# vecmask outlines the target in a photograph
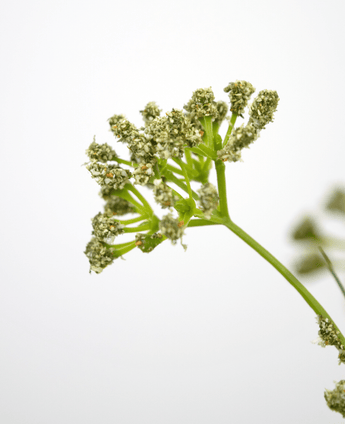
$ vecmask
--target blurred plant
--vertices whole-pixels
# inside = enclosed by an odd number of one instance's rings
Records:
[[[292,231],[291,236],[292,240],[298,242],[304,249],[304,251],[295,263],[294,267],[296,272],[301,275],[306,274],[317,274],[327,268],[330,269],[330,260],[325,258],[324,249],[333,249],[343,253],[345,249],[345,239],[339,239],[326,235],[320,229],[319,223],[313,218],[309,216],[305,216]],[[338,188],[333,191],[325,205],[325,210],[331,214],[335,218],[345,218],[345,191]],[[343,267],[344,261],[332,262]],[[322,251],[319,250],[322,246]]]
[[[143,127],[138,128],[123,115],[114,115],[109,119],[110,129],[117,138],[129,148],[130,160],[120,158],[108,144],[97,144],[94,140],[86,151],[90,161],[86,167],[101,188],[100,195],[106,202],[103,213],[99,213],[92,219],[93,237],[86,247],[85,253],[90,262],[90,271],[100,273],[116,259],[136,248],[148,254],[168,238],[173,245],[182,240],[186,228],[213,225],[223,225],[243,240],[275,268],[300,294],[317,315],[320,328],[319,334],[322,345],[333,345],[339,350],[339,360],[345,363],[345,339],[334,322],[322,306],[284,265],[231,220],[228,209],[226,190],[225,163],[240,161],[243,149],[249,147],[260,135],[262,130],[272,121],[280,98],[275,90],[261,90],[249,107],[249,119],[247,123],[234,128],[238,116],[242,116],[255,89],[248,81],[236,81],[228,84],[224,91],[229,94],[231,115],[227,117],[228,107],[224,101],[216,101],[211,88],[197,89],[182,110],[174,108],[161,117],[161,111],[155,102],[149,102],[141,112],[144,123]],[[170,211],[160,219],[156,216],[151,206],[136,186],[144,186],[153,191],[155,201],[163,208]],[[304,228],[297,232],[297,239],[305,237],[317,240],[319,235],[308,221]],[[114,244],[114,239],[126,233],[132,233],[136,235],[132,241]],[[214,162],[217,176],[217,188],[209,182],[209,173]],[[229,123],[224,140],[217,132],[225,120]],[[192,189],[192,181],[201,185],[197,192]],[[133,214],[127,219],[118,219],[126,214]]]

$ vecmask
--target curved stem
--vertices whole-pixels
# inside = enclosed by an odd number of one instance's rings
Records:
[[[125,233],[131,233],[136,232],[149,230],[151,229],[151,225],[149,224],[144,224],[137,227],[124,228],[123,231]]]
[[[128,188],[128,190],[132,191],[138,198],[139,199],[150,214],[153,214],[153,211],[150,205],[146,200],[142,194],[132,185],[129,185]]]
[[[219,223],[210,221],[205,219],[191,219],[188,224],[188,227],[186,228],[194,227],[205,226],[216,225],[220,225]]]
[[[344,346],[345,346],[345,339],[339,329],[326,311],[318,301],[314,297],[299,281],[289,270],[270,253],[250,236],[243,230],[230,220],[224,220],[224,225],[251,247],[268,262],[297,290],[303,298],[314,311],[318,315],[320,315],[324,318],[328,318],[339,332],[338,336]]]
[[[193,195],[187,171],[184,163],[181,159],[177,158],[172,159],[177,163],[178,163],[182,170],[184,174],[185,179],[187,186],[188,193],[191,200],[194,202],[193,197]]]
[[[122,248],[116,249],[113,250],[113,256],[118,257],[119,257],[127,253],[136,247],[136,241],[132,241],[134,242],[130,242],[127,246]]]
[[[118,157],[114,157],[110,160],[130,166],[135,168],[139,166],[139,164],[137,164],[137,163],[125,160]]]
[[[188,189],[186,185],[174,175],[174,174],[167,170],[165,173],[165,175],[167,179],[175,184],[188,194]],[[199,198],[198,194],[193,191],[192,192],[193,197],[195,200],[199,200]]]
[[[142,221],[146,219],[148,217],[140,215],[142,216],[140,216],[132,219],[126,220],[120,220],[116,219],[116,221],[120,223],[120,224],[127,225]]]

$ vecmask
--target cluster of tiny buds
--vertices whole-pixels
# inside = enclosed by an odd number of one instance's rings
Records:
[[[93,229],[92,234],[100,241],[112,243],[114,239],[117,235],[122,234],[124,226],[115,220],[114,217],[109,217],[107,214],[99,212],[92,220],[92,225]]]
[[[113,262],[115,258],[110,250],[105,247],[103,243],[102,243],[95,237],[87,244],[85,252],[84,252],[88,259],[90,264],[90,274],[93,270],[97,274],[102,272],[104,268],[105,268]]]
[[[280,99],[276,91],[270,90],[261,90],[258,94],[249,108],[249,113],[250,117],[249,122],[255,127],[259,130],[264,129],[268,123],[273,121],[273,115],[277,108]]]
[[[95,136],[93,140],[88,149],[86,151],[87,156],[90,158],[91,162],[101,162],[105,163],[108,161],[113,160],[113,158],[117,156],[114,150],[106,143],[100,145],[95,142]]]
[[[164,183],[162,179],[155,179],[153,182],[154,186],[153,190],[154,196],[155,199],[158,204],[160,204],[163,209],[173,207],[175,203],[178,199],[178,197],[174,195],[172,189],[165,183]]]
[[[110,196],[106,203],[104,207],[104,214],[109,217],[114,216],[121,216],[130,213],[135,213],[136,211],[133,205],[131,205],[128,201],[117,196]]]
[[[162,111],[155,102],[149,102],[145,107],[145,109],[141,111],[140,112],[142,116],[145,123],[146,124],[148,124],[156,118],[160,116],[160,114]]]
[[[103,165],[97,162],[92,162],[85,167],[90,171],[92,178],[96,179],[97,183],[102,187],[106,187],[110,189],[119,190],[124,188],[124,187],[129,181],[132,175],[130,171],[123,169],[116,164],[111,164]]]
[[[338,382],[335,382],[335,389],[333,390],[325,390],[324,396],[327,404],[330,409],[341,414],[342,414],[343,418],[345,418],[345,380],[342,380]]]
[[[133,172],[133,176],[135,181],[134,184],[143,185],[147,185],[150,179],[154,174],[153,165],[152,163],[141,163]]]
[[[204,89],[198,89],[194,91],[192,97],[189,101],[187,105],[184,106],[184,109],[199,118],[202,118],[206,116],[211,116],[214,120],[218,118],[219,114],[216,102],[215,101],[215,97],[211,87]]]
[[[199,196],[199,201],[200,207],[203,212],[206,219],[210,219],[213,211],[217,208],[219,202],[219,198],[217,190],[215,186],[210,183],[207,183],[202,185],[200,189],[198,190]]]
[[[172,244],[176,244],[177,240],[183,237],[183,229],[184,221],[179,221],[176,217],[175,219],[171,213],[169,213],[163,217],[159,224],[159,227],[161,231],[161,233],[171,240]]]
[[[244,81],[237,80],[237,81],[229,83],[227,87],[225,87],[223,91],[229,93],[230,102],[231,106],[230,107],[230,111],[238,115],[242,115],[247,105],[251,95],[255,92],[255,88],[253,87],[251,83]]]
[[[225,147],[217,152],[218,158],[223,161],[234,162],[241,160],[241,152],[243,148],[248,148],[250,144],[254,142],[259,136],[259,131],[249,123],[245,127],[242,123],[242,125],[234,130],[231,135],[228,142]]]
[[[318,343],[321,347],[325,347],[329,345],[334,346],[338,349],[339,353],[338,357],[339,359],[339,363],[345,363],[345,348],[339,338],[340,331],[336,329],[333,323],[330,319],[322,317],[321,315],[317,315],[317,321],[319,325],[319,331],[318,333],[319,337],[312,343]]]

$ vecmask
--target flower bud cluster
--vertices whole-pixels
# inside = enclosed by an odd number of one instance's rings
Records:
[[[164,235],[169,239],[171,240],[172,244],[176,244],[177,240],[183,236],[183,224],[182,220],[181,222],[170,213],[163,217],[159,224],[159,227],[163,235]]]
[[[345,418],[345,380],[342,380],[337,383],[336,381],[336,386],[334,390],[325,390],[324,396],[327,404],[330,409],[341,414],[342,414],[343,418]]]
[[[200,207],[203,212],[206,219],[210,219],[213,211],[217,208],[219,202],[219,198],[217,190],[215,186],[210,183],[207,183],[203,185],[202,186],[198,191],[200,197],[199,199]]]
[[[129,179],[131,175],[130,171],[121,168],[116,164],[111,164],[103,165],[97,162],[93,162],[85,167],[90,171],[92,178],[96,179],[97,183],[103,188],[104,187],[116,190],[123,189],[126,184],[129,183]]]
[[[103,270],[105,268],[112,263],[115,259],[111,251],[104,246],[98,239],[93,237],[86,247],[85,254],[89,260],[90,266],[90,272],[93,271],[100,274]]]
[[[255,88],[253,87],[251,83],[244,81],[237,80],[228,84],[228,86],[224,88],[224,92],[229,92],[230,104],[231,102],[230,111],[239,115],[243,114],[244,110],[248,103],[250,96],[255,92]]]
[[[110,196],[107,202],[104,207],[104,214],[109,217],[117,215],[118,216],[120,216],[131,213],[135,213],[135,207],[128,202],[128,201],[117,196]]]
[[[320,315],[318,315],[317,320],[320,329],[318,333],[319,337],[315,342],[321,346],[321,347],[325,347],[329,345],[334,346],[338,349],[339,353],[339,363],[345,363],[345,348],[339,338],[340,331],[336,329],[332,321],[328,318],[324,318]]]
[[[184,109],[200,118],[207,116],[212,116],[213,120],[219,117],[219,115],[216,103],[214,94],[211,87],[204,89],[198,89],[194,91],[192,97],[189,101],[187,105],[184,106]]]
[[[153,164],[151,163],[141,163],[133,172],[133,176],[135,180],[134,184],[145,185],[146,185],[154,174],[153,168]]]
[[[112,159],[117,156],[114,150],[106,143],[100,145],[95,142],[95,137],[94,140],[86,151],[87,156],[89,157],[92,162],[102,162],[104,163]]]
[[[193,126],[189,118],[180,110],[173,108],[171,112],[167,112],[165,116],[154,119],[145,129],[147,136],[152,142],[156,149],[156,152],[160,158],[166,159],[174,157],[182,157],[184,153],[184,146],[193,147],[202,141],[199,131]]]
[[[92,225],[93,229],[92,234],[100,241],[109,242],[111,243],[117,235],[122,234],[124,226],[115,220],[114,218],[100,212],[92,219]]]
[[[217,118],[214,120],[220,124],[225,118],[228,112],[228,108],[229,110],[227,103],[223,101],[218,101],[216,104],[216,106],[218,114]]]
[[[242,125],[234,130],[231,135],[228,142],[225,147],[217,152],[218,158],[224,161],[235,162],[241,160],[241,150],[246,147],[247,148],[252,143],[259,137],[259,133],[254,126],[253,127],[249,122],[246,126]]]
[[[258,94],[249,108],[249,113],[250,117],[249,121],[253,126],[259,130],[264,129],[269,122],[273,122],[273,115],[277,108],[278,103],[280,99],[276,91],[270,90],[261,90]]]
[[[149,124],[152,121],[157,117],[159,117],[162,110],[161,110],[155,102],[149,102],[145,107],[145,109],[139,112],[143,115],[142,116],[145,123],[145,124]]]
[[[173,207],[175,203],[178,199],[178,197],[173,195],[173,193],[172,189],[165,184],[162,180],[163,179],[156,179],[153,181],[154,187],[153,191],[155,199],[158,204],[160,204],[163,209],[166,208]]]

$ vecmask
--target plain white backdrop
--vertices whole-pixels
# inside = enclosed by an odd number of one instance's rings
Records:
[[[321,424],[342,422],[342,416],[328,410],[322,392],[345,377],[344,365],[338,365],[336,349],[322,349],[310,342],[318,336],[315,314],[292,287],[271,266],[225,228],[191,228],[186,233],[187,252],[166,242],[148,256],[137,250],[116,261],[100,275],[89,275],[89,264],[83,252],[91,234],[91,218],[103,208],[96,184],[82,165],[87,160],[85,153],[95,134],[98,143],[108,142],[119,152],[106,120],[115,113],[123,113],[136,124],[141,126],[140,111],[148,101],[156,101],[164,111],[183,107],[197,88],[212,86],[218,101],[229,99],[222,89],[237,78],[250,81],[258,91],[265,89],[277,90],[280,100],[275,119],[243,157],[244,162],[227,165],[228,195],[232,219],[289,267],[300,250],[288,240],[291,228],[305,214],[319,209],[331,188],[344,183],[344,145],[345,6],[343,0],[181,1],[42,1],[24,1],[3,1],[1,7],[1,182],[0,423],[7,424],[147,424],[306,423]],[[322,277],[301,279],[345,332],[345,302],[331,277],[326,272]],[[336,236],[345,236],[344,227],[330,225]]]

